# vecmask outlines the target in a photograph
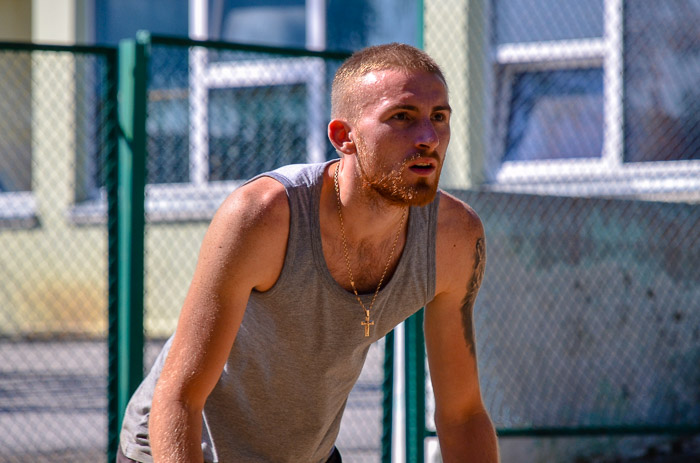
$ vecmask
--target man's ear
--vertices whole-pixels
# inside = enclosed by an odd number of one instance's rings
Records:
[[[336,119],[332,119],[328,125],[328,136],[330,141],[337,151],[347,155],[356,154],[356,147],[351,135],[351,128],[346,121]]]

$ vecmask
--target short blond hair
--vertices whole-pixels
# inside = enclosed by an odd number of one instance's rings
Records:
[[[331,117],[353,119],[359,107],[359,98],[355,90],[358,80],[369,73],[382,70],[393,69],[408,71],[424,71],[436,75],[447,85],[443,72],[438,65],[427,53],[410,45],[399,43],[392,43],[367,47],[352,54],[338,69],[333,80],[331,94]]]

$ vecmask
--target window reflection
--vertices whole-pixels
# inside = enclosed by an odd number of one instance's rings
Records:
[[[603,37],[603,0],[497,0],[495,4],[496,28],[496,39],[498,44],[593,38]]]
[[[31,191],[32,152],[32,80],[31,76],[32,70],[31,54],[5,51],[0,54],[0,84],[0,114],[6,115],[0,125],[0,193],[5,192]]]
[[[306,12],[304,0],[285,0],[263,1],[237,0],[210,0],[210,30],[209,35],[211,39],[243,43],[253,43],[267,45],[295,47],[303,48],[306,44]]]
[[[626,92],[624,100],[625,122],[625,162],[637,162],[685,160],[700,159],[700,48],[698,42],[698,29],[700,22],[700,2],[693,2],[669,0],[664,2],[627,2],[625,10],[625,52],[624,56]]]
[[[583,158],[601,157],[603,141],[603,71],[599,68],[554,71],[524,72],[515,75],[512,87],[511,111],[508,123],[507,142],[504,160],[510,161]]]
[[[285,164],[304,162],[307,154],[306,143],[306,135],[308,131],[307,113],[305,109],[307,92],[305,84],[215,89],[210,90],[209,103],[209,169],[210,181],[244,179]]]

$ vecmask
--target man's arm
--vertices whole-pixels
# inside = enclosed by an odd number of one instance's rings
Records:
[[[289,229],[289,207],[283,186],[271,178],[264,177],[237,190],[226,200],[213,219],[203,241],[193,279],[184,303],[170,350],[155,390],[149,422],[149,437],[155,462],[201,462],[202,411],[206,400],[219,379],[241,323],[249,296],[253,289],[265,291],[275,283],[283,266]]]
[[[476,213],[456,198],[443,193],[438,218],[437,259],[437,278],[436,297],[426,306],[425,319],[425,336],[431,377],[436,403],[435,423],[444,462],[497,462],[499,457],[495,430],[483,404],[478,379],[475,338],[472,315],[473,306],[484,274],[486,255],[485,241],[483,227]]]

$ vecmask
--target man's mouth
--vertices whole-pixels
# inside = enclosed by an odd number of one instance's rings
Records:
[[[427,161],[421,161],[423,160],[413,163],[408,167],[411,172],[421,175],[428,175],[432,173],[436,168],[435,162]]]

